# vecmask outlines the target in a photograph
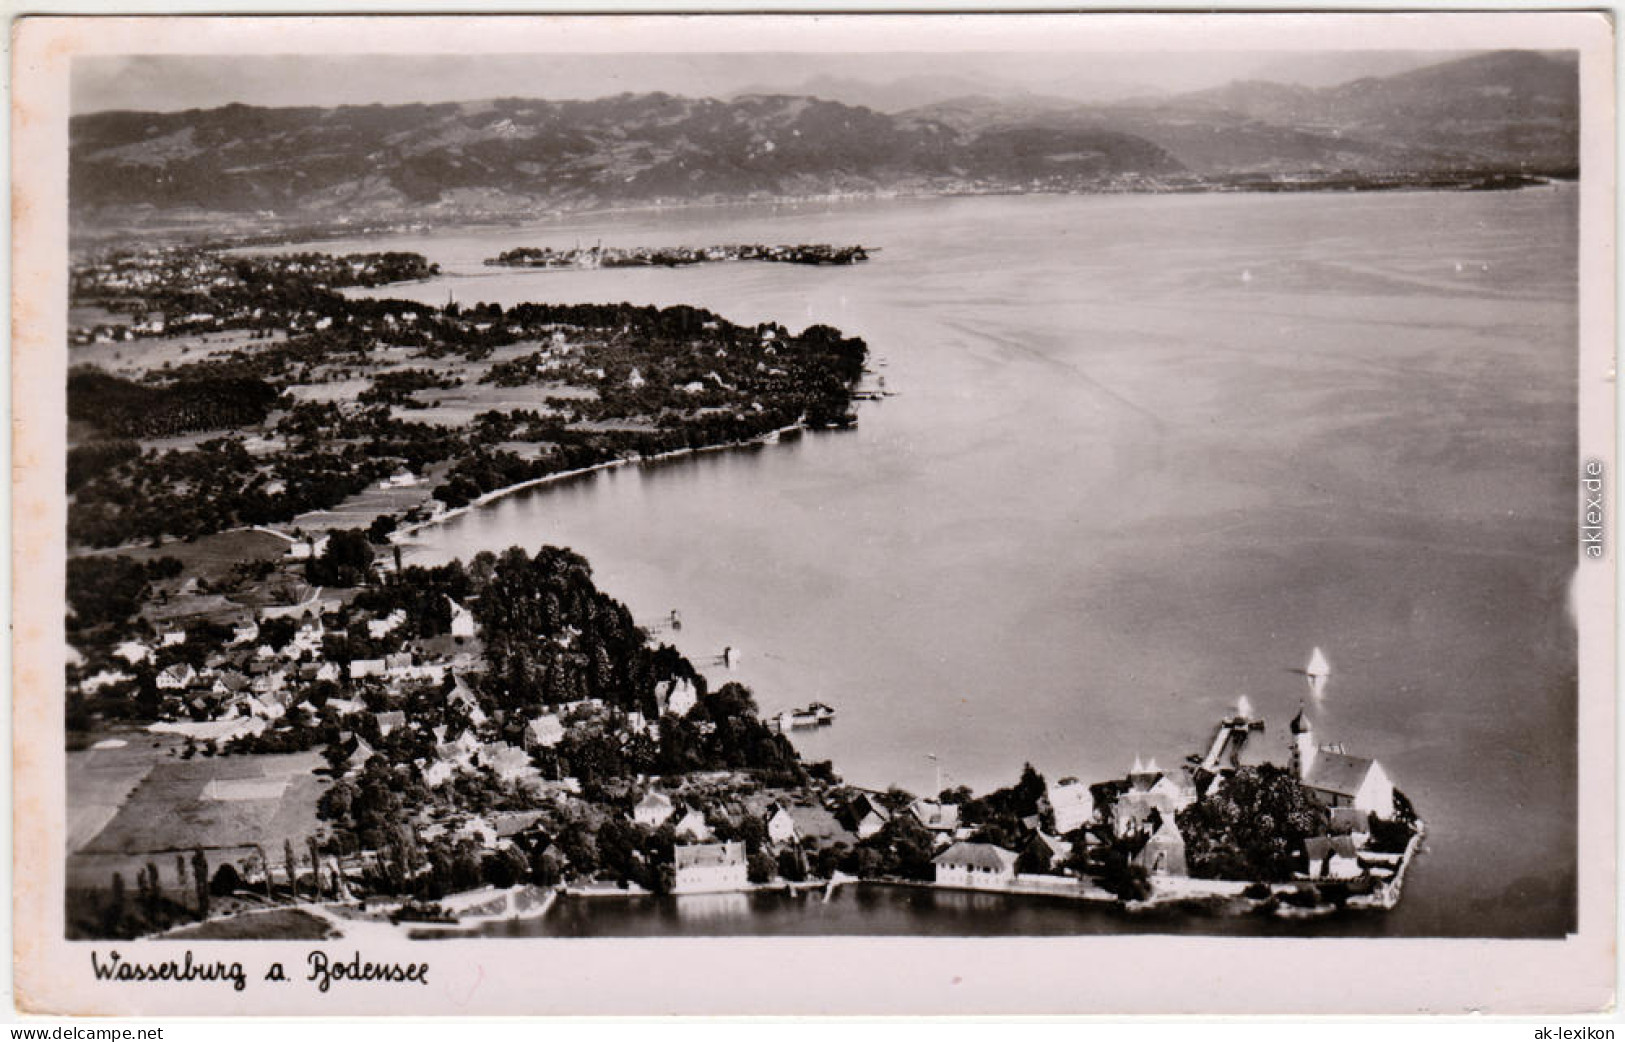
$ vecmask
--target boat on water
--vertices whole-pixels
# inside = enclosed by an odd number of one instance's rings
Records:
[[[832,724],[835,716],[835,709],[821,702],[814,702],[802,709],[782,711],[769,719],[769,725],[781,733],[792,730],[810,729]]]

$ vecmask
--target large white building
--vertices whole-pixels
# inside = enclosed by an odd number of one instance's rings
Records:
[[[995,845],[975,842],[960,842],[953,845],[934,858],[935,880],[938,885],[976,889],[1003,889],[1015,880],[1018,855]]]
[[[746,853],[742,842],[726,842],[680,845],[674,848],[676,877],[674,893],[683,894],[734,891],[748,888]]]
[[[1291,763],[1295,774],[1312,795],[1330,809],[1351,807],[1358,811],[1388,818],[1394,815],[1394,785],[1379,761],[1325,749],[1316,744],[1311,723],[1301,709],[1290,725],[1292,737]]]

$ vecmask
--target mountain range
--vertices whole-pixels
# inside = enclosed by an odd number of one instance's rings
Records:
[[[70,125],[70,202],[76,230],[184,214],[251,215],[274,221],[418,217],[431,220],[633,205],[887,192],[1154,190],[1261,178],[1406,177],[1508,173],[1572,176],[1578,169],[1578,78],[1573,56],[1497,51],[1322,89],[1248,80],[1201,92],[1087,103],[1018,91],[975,93],[891,112],[808,95],[753,93],[722,100],[653,93],[584,100],[499,99],[472,103],[275,108],[238,105],[174,112],[105,111],[74,117]]]

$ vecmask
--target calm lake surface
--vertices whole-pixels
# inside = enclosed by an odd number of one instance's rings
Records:
[[[409,559],[431,563],[515,545],[570,545],[592,561],[598,582],[653,628],[675,607],[684,627],[662,633],[719,682],[748,683],[766,714],[819,699],[839,709],[834,727],[795,736],[805,758],[830,759],[852,783],[930,790],[936,754],[944,782],[984,789],[1014,782],[1025,760],[1050,776],[1119,777],[1138,753],[1169,767],[1206,745],[1214,719],[1244,693],[1269,723],[1263,739],[1284,763],[1286,725],[1307,690],[1298,670],[1319,644],[1334,673],[1312,715],[1320,738],[1380,759],[1429,821],[1430,835],[1397,912],[1316,929],[1416,935],[1551,936],[1572,929],[1576,831],[1576,665],[1566,594],[1576,558],[1576,192],[1562,187],[1521,192],[990,198],[701,209],[585,217],[524,229],[370,238],[320,249],[417,249],[445,268],[444,277],[378,293],[433,302],[608,301],[705,306],[737,322],[829,323],[869,341],[873,367],[897,397],[861,405],[858,429],[617,471],[508,498],[420,536]],[[740,263],[669,270],[542,272],[484,268],[480,261],[512,246],[590,243],[613,245],[834,242],[881,247],[870,263],[840,269]],[[552,932],[844,932],[851,917],[753,911],[745,899],[690,926],[665,903],[555,913],[527,929]],[[1256,929],[1222,920],[1165,923],[1024,906],[1005,932],[1063,929]],[[881,896],[888,922],[913,923],[923,912]],[[715,661],[728,644],[743,652],[732,672]]]

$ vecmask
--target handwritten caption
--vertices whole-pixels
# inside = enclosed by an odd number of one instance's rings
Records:
[[[296,964],[296,976],[290,977],[283,961],[272,961],[261,970],[251,971],[240,961],[198,959],[189,948],[180,957],[145,961],[127,959],[116,950],[103,953],[92,950],[89,955],[95,980],[127,983],[192,982],[214,982],[230,984],[234,991],[244,991],[251,979],[274,983],[312,983],[322,994],[342,983],[416,983],[427,986],[430,967],[428,962],[406,963],[366,960],[359,950],[346,957],[332,955],[321,949],[310,951],[302,966]]]

